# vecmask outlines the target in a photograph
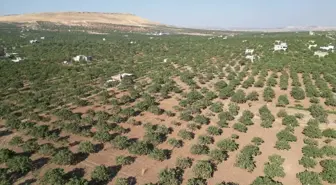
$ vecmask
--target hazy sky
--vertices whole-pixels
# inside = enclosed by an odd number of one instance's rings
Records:
[[[234,27],[249,28],[269,28],[289,26],[336,26],[336,0],[242,0],[0,0],[0,15],[41,12],[72,11],[116,12],[131,13],[158,22],[171,25],[193,27],[211,27],[230,28]]]

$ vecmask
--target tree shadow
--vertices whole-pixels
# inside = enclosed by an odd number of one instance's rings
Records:
[[[87,159],[89,155],[90,154],[84,153],[79,152],[79,153],[74,154],[74,160],[75,158],[73,165],[75,165]]]
[[[96,144],[94,147],[95,153],[97,153],[104,149],[104,144],[102,143],[98,143],[100,144]]]
[[[73,170],[68,172],[65,176],[65,178],[69,180],[70,178],[75,177],[81,178],[84,177],[85,173],[85,172],[84,168],[74,168]]]
[[[108,167],[108,170],[110,174],[110,180],[111,180],[116,177],[118,173],[121,169],[122,166],[120,165],[115,165],[117,166],[112,166]]]
[[[34,169],[36,170],[41,168],[48,163],[50,159],[48,158],[43,157],[41,158],[40,158],[34,161],[33,162]]]
[[[4,131],[0,131],[0,137],[8,136],[9,135],[13,133],[12,131],[8,130],[2,130]]]
[[[129,177],[127,178],[128,184],[129,185],[136,185],[137,183],[137,181],[135,177]]]
[[[29,185],[33,184],[38,180],[34,179],[29,179],[27,180],[26,180],[23,182],[18,185]]]

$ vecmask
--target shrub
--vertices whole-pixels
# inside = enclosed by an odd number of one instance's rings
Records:
[[[226,120],[224,118],[223,120],[219,120],[217,123],[217,125],[221,128],[227,128],[228,126],[228,124]]]
[[[305,156],[304,156],[299,160],[299,164],[306,168],[314,168],[317,164],[317,162],[312,158]]]
[[[79,146],[78,151],[82,153],[88,153],[86,154],[90,153],[94,153],[95,151],[95,146],[89,141],[84,141],[80,143]]]
[[[61,185],[65,184],[65,177],[64,179],[65,174],[64,169],[59,168],[55,168],[53,169],[48,169],[43,176],[40,181],[41,184],[44,185]]]
[[[287,110],[282,109],[278,111],[280,112],[277,113],[277,117],[282,118],[288,115],[286,111]]]
[[[116,185],[129,185],[128,179],[126,178],[117,178],[115,184]]]
[[[213,165],[210,161],[203,160],[199,160],[195,165],[192,170],[195,176],[199,178],[207,179],[212,177],[214,170],[215,172],[215,167]]]
[[[229,103],[228,107],[229,105],[229,111],[232,115],[237,116],[239,112],[240,108],[236,103]]]
[[[194,123],[188,123],[187,126],[188,129],[192,131],[193,131],[197,130],[201,128],[201,125]]]
[[[224,105],[220,102],[215,102],[217,103],[213,103],[210,107],[210,110],[213,112],[218,113],[223,111],[223,107]]]
[[[41,145],[38,151],[39,154],[46,156],[50,156],[54,154],[55,154],[56,150],[54,146],[50,143],[46,143],[46,144]]]
[[[223,131],[222,130],[222,129],[215,126],[209,126],[207,129],[207,133],[211,135],[217,135],[215,136],[221,135]]]
[[[193,162],[193,159],[188,157],[182,158],[183,157],[179,157],[178,159],[177,157],[176,163],[176,167],[180,168],[181,169],[186,169],[191,167]]]
[[[9,145],[13,146],[17,146],[21,145],[24,141],[23,141],[22,137],[18,136],[14,136],[9,142]]]
[[[224,88],[219,91],[219,97],[222,99],[227,99],[233,95],[234,93],[234,87],[230,86],[228,86]]]
[[[148,142],[154,145],[157,145],[164,142],[165,141],[167,136],[166,135],[166,134],[155,131],[146,131],[145,135],[144,136],[144,141],[147,142]]]
[[[58,151],[57,151],[53,156],[51,160],[54,163],[60,165],[71,165],[74,161],[75,157],[74,159],[74,154],[68,149],[62,149]]]
[[[274,181],[273,179],[269,177],[264,177],[260,176],[258,177],[253,181],[251,185],[284,185],[280,182]]]
[[[185,140],[190,140],[194,138],[194,133],[188,131],[184,129],[182,129],[178,132],[178,136]]]
[[[264,144],[264,140],[262,138],[258,137],[254,137],[251,142],[258,146],[262,144],[263,142]]]
[[[109,142],[112,138],[108,131],[99,131],[95,133],[93,137],[93,139],[98,141],[101,142]]]
[[[304,138],[303,142],[304,140],[304,144],[318,146],[318,141],[315,140],[310,138]]]
[[[258,101],[259,100],[259,96],[258,92],[254,91],[253,91],[247,95],[246,99],[250,101]]]
[[[233,151],[237,150],[239,146],[235,141],[235,140],[228,138],[221,140],[216,144],[218,148],[219,147],[221,150],[228,151]]]
[[[273,156],[269,156],[269,162],[265,163],[264,167],[264,171],[265,175],[271,178],[278,177],[283,177],[285,176],[284,167],[283,169],[282,165],[285,159],[278,155],[271,155]]]
[[[245,92],[241,89],[238,89],[233,95],[231,99],[231,101],[238,103],[245,103],[246,101],[246,96]]]
[[[207,183],[206,179],[198,178],[190,178],[192,179],[188,179],[187,184],[188,185],[207,185]]]
[[[67,185],[89,185],[89,183],[86,179],[79,177],[75,177],[77,176],[70,178],[68,182],[64,184]]]
[[[304,114],[300,113],[295,113],[295,115],[294,116],[299,119],[300,119],[304,118]]]
[[[198,143],[202,145],[206,145],[211,144],[215,141],[214,140],[212,136],[204,135],[200,135],[198,138]]]
[[[322,147],[321,150],[322,154],[326,156],[331,157],[336,156],[336,147],[328,145],[326,145]]]
[[[301,100],[305,99],[305,93],[303,89],[297,86],[293,87],[290,93],[293,98],[297,100]]]
[[[117,135],[116,137],[112,139],[110,143],[112,144],[113,148],[115,148],[121,150],[128,148],[130,145],[131,144],[126,136]]]
[[[276,134],[276,135],[278,139],[278,140],[282,140],[290,142],[295,142],[297,141],[297,137],[287,130],[283,130],[279,132]]]
[[[223,80],[216,82],[214,85],[214,86],[217,91],[225,88],[226,86],[227,88],[227,83],[224,81]]]
[[[263,93],[263,97],[265,101],[270,102],[271,102],[274,97],[275,97],[275,93],[273,89],[272,88],[268,86],[268,87],[265,88]]]
[[[335,139],[336,137],[336,130],[331,128],[327,128],[329,129],[325,129],[322,133],[324,137],[333,138]]]
[[[39,148],[39,146],[36,139],[30,139],[26,141],[21,145],[21,149],[22,148],[24,152],[34,152],[38,150]]]
[[[320,102],[318,98],[314,97],[313,96],[310,100],[310,103],[317,104]]]
[[[328,116],[326,112],[321,105],[317,104],[312,104],[309,108],[310,114],[311,114],[313,118],[317,118],[319,121],[324,122],[325,122],[325,121],[327,117]]]
[[[305,126],[302,133],[306,136],[312,138],[321,138],[322,136],[322,132],[319,127],[318,125],[314,125],[308,124],[309,125]]]
[[[197,155],[208,154],[209,152],[209,147],[208,147],[205,145],[195,144],[191,146],[190,150],[191,154]]]
[[[275,145],[275,149],[276,148],[279,150],[289,150],[291,148],[288,142],[289,141],[282,140],[278,140]]]
[[[133,142],[128,148],[129,153],[137,155],[146,155],[150,153],[152,151],[153,147],[152,145],[146,142],[142,141],[135,141],[137,142]]]
[[[328,183],[335,184],[336,182],[336,178],[335,176],[336,172],[336,167],[335,169],[336,164],[336,160],[331,159],[328,159],[320,161],[320,165],[321,165],[323,169],[321,173],[320,174],[321,178],[325,181],[330,182]]]
[[[253,157],[261,154],[261,153],[258,147],[254,145],[247,145],[239,152],[241,153],[237,155],[235,166],[239,167],[243,169],[247,169],[247,171],[252,172],[256,166]]]
[[[9,149],[5,148],[1,148],[0,151],[0,164],[5,163],[10,159],[13,157],[14,157],[15,153],[15,152]]]
[[[110,179],[110,175],[109,171],[107,167],[103,165],[99,165],[101,166],[96,166],[92,172],[91,174],[91,178],[96,181],[99,182],[105,182],[109,180]]]
[[[248,110],[245,110],[242,115],[239,119],[240,122],[246,125],[252,125],[254,124],[252,120],[252,119],[254,116],[254,114]]]
[[[278,97],[278,101],[277,106],[282,107],[284,107],[289,104],[289,99],[288,101],[287,95],[281,95]]]
[[[190,121],[194,118],[191,116],[191,112],[187,111],[183,111],[185,112],[181,112],[180,115],[180,119],[186,121]]]
[[[234,129],[240,132],[242,132],[246,133],[248,129],[247,126],[241,123],[235,123],[233,126]]]
[[[219,119],[222,120],[230,121],[234,120],[234,116],[229,112],[220,112],[222,113],[218,114]]]
[[[130,156],[126,156],[120,155],[122,156],[117,156],[116,159],[116,164],[119,165],[125,166],[123,165],[128,165],[132,164],[135,160],[136,159]]]
[[[183,141],[182,140],[178,140],[174,138],[170,138],[169,140],[168,138],[168,144],[174,147],[179,148],[183,146]]]
[[[182,170],[178,168],[164,168],[166,169],[161,170],[159,174],[159,184],[166,185],[178,185],[182,184],[183,178],[183,170]]]
[[[211,160],[212,161],[216,163],[220,163],[226,160],[227,160],[228,156],[227,152],[219,149],[214,149],[210,151],[209,156]]]
[[[200,115],[195,116],[193,120],[195,122],[201,124],[209,124],[210,122],[209,118],[208,118],[204,116],[199,114]]]
[[[7,160],[6,164],[10,172],[14,172],[21,173],[23,174],[28,172],[33,168],[32,161],[29,157],[25,156],[15,156]]]
[[[288,126],[295,127],[299,126],[299,124],[295,116],[291,115],[289,115],[285,116],[282,120],[282,124]]]
[[[307,145],[303,147],[302,150],[303,155],[307,157],[318,158],[322,157],[323,154],[321,150],[316,146],[311,145]]]
[[[161,149],[155,148],[149,153],[149,157],[153,159],[158,161],[162,161],[168,159],[170,154],[170,151],[165,149]]]
[[[301,173],[296,174],[296,176],[299,180],[302,185],[322,185],[321,180],[318,173],[310,171],[305,170],[304,172],[299,172]]]

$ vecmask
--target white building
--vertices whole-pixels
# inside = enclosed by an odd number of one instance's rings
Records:
[[[257,58],[253,55],[247,55],[245,58],[249,60],[253,63],[255,58]]]
[[[318,56],[320,58],[327,56],[329,53],[324,51],[315,51],[314,53],[314,57],[315,55]]]
[[[246,49],[245,52],[245,54],[253,54],[254,50],[255,49]]]
[[[313,47],[317,47],[317,44],[313,44],[315,45],[310,45],[309,44],[308,49],[311,49]]]
[[[330,50],[333,51],[334,50],[334,46],[332,45],[328,45],[330,46],[324,46],[320,47],[320,49],[328,51]]]
[[[109,80],[110,82],[115,81],[120,81],[125,77],[129,76],[133,76],[133,74],[127,73],[122,73],[117,75],[111,76],[112,80],[113,81]]]
[[[309,31],[309,35],[313,36],[314,35],[316,34],[312,31]]]
[[[104,39],[103,37],[103,41],[106,41],[105,37]]]
[[[287,43],[282,42],[279,44],[275,44],[274,47],[274,51],[280,51],[281,50],[286,51],[288,47],[287,44]]]
[[[86,61],[89,59],[85,56],[83,55],[79,55],[75,57],[73,57],[73,60],[77,62],[82,60]]]
[[[23,60],[21,57],[17,57],[11,61],[15,62],[19,62]]]
[[[46,38],[44,37],[40,37],[41,40],[44,40]]]
[[[31,44],[39,42],[35,39],[36,40],[31,40],[29,41],[30,43]]]

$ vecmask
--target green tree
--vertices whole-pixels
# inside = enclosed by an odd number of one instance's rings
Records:
[[[74,161],[75,158],[73,153],[68,149],[62,149],[58,151],[53,155],[53,156],[51,160],[54,163],[60,165],[71,165]]]
[[[166,185],[178,185],[182,184],[183,178],[183,170],[182,170],[178,168],[166,168],[162,170],[161,170],[159,174],[159,184]]]
[[[193,168],[192,170],[194,174],[196,177],[206,179],[211,178],[215,170],[214,165],[209,161],[203,160],[199,160],[201,161],[197,161],[197,162]]]
[[[176,167],[180,168],[181,169],[186,169],[191,167],[193,162],[193,159],[188,157],[182,158],[184,157],[179,157],[178,159],[177,157],[176,163]]]
[[[65,174],[64,169],[59,168],[55,168],[53,169],[48,169],[43,176],[40,181],[41,184],[44,185],[61,185],[65,184],[65,177],[64,179]]]
[[[93,153],[95,152],[95,146],[89,141],[84,141],[80,143],[79,146],[78,151],[82,153],[88,153],[86,154]]]
[[[91,178],[96,181],[99,182],[104,182],[109,180],[110,179],[110,175],[109,171],[107,167],[103,165],[99,165],[101,166],[96,166],[92,172],[91,174]]]
[[[311,184],[318,185],[322,185],[322,183],[318,173],[310,171],[305,170],[304,172],[299,172],[301,173],[296,174],[296,176],[300,181],[302,185],[313,185]]]
[[[7,160],[6,164],[10,171],[15,172],[21,173],[25,173],[29,172],[32,168],[32,161],[29,157],[25,156],[15,156],[12,158],[8,159],[8,162]]]

